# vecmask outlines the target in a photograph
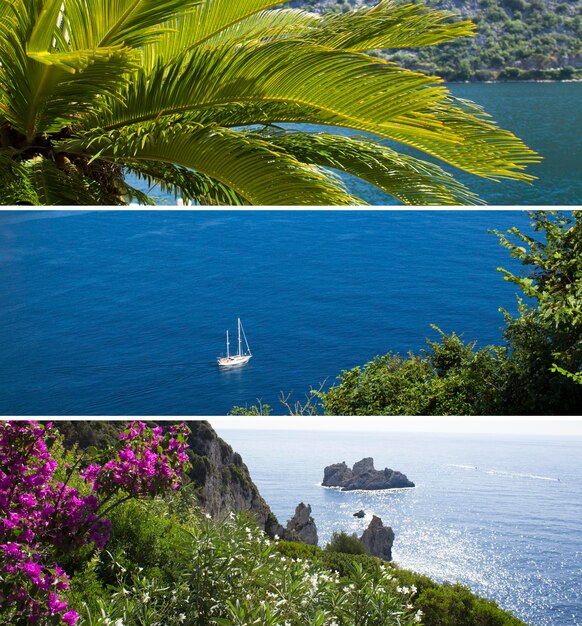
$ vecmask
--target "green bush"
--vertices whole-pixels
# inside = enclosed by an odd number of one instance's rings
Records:
[[[511,228],[507,236],[496,232],[501,244],[526,267],[526,271],[516,275],[503,270],[504,277],[520,287],[525,298],[518,300],[518,316],[514,317],[505,312],[504,344],[477,349],[475,343],[466,343],[455,333],[448,335],[436,328],[440,335],[437,341],[427,340],[428,349],[406,357],[391,353],[341,374],[338,383],[320,395],[326,413],[334,415],[540,415],[557,414],[578,415],[582,404],[582,333],[582,214],[575,212],[572,217],[552,211],[531,212],[533,236]],[[521,73],[517,68],[506,68],[506,74]]]
[[[118,620],[126,626],[182,625],[187,626],[228,626],[258,624],[262,626],[278,626],[282,624],[324,626],[334,622],[364,626],[411,626],[420,619],[420,613],[410,605],[411,590],[398,589],[390,570],[383,567],[365,568],[356,561],[347,564],[348,579],[342,579],[316,556],[324,552],[312,547],[287,544],[281,548],[269,539],[244,515],[232,516],[224,520],[213,520],[195,513],[180,521],[171,513],[171,502],[158,501],[149,511],[129,507],[115,518],[112,550],[97,555],[73,580],[74,598],[77,610],[85,617],[79,626],[104,626]],[[293,558],[285,555],[285,548],[294,553]]]
[[[355,534],[349,535],[344,532],[334,532],[330,541],[326,546],[325,551],[350,554],[367,554],[367,550],[361,541],[357,537]]]

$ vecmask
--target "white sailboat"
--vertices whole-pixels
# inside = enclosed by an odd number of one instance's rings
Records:
[[[238,318],[238,352],[234,355],[230,355],[230,350],[229,333],[227,329],[226,334],[227,357],[218,357],[217,360],[218,366],[227,367],[239,366],[248,363],[252,355],[250,349],[240,318]],[[242,345],[242,341],[243,337],[247,349],[243,353]]]

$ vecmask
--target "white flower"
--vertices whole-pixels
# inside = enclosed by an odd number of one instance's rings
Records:
[[[274,541],[278,541],[280,539],[279,535],[275,534],[274,537]]]
[[[212,517],[209,513],[205,513],[205,517],[208,519],[212,519]]]
[[[147,604],[149,600],[150,596],[149,592],[145,592],[142,597],[142,600],[144,604]],[[121,623],[117,625],[117,621],[114,626],[123,626],[123,623],[122,625],[121,620],[117,620]]]
[[[419,623],[421,622],[421,619],[423,614],[422,610],[419,609],[415,614],[413,620],[414,622]]]
[[[417,592],[417,587],[415,585],[411,585],[410,588],[411,593],[414,594]]]
[[[184,622],[186,619],[186,615],[184,613],[180,613],[177,618],[180,623]]]
[[[124,624],[121,618],[120,618],[116,620],[113,626],[124,626]]]

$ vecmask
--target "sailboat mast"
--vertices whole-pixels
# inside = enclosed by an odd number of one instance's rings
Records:
[[[227,358],[231,357],[230,356],[229,351],[229,334],[227,329],[226,334],[226,338],[227,354]]]
[[[239,317],[238,320],[238,356],[242,356],[242,351],[241,332],[241,322]]]

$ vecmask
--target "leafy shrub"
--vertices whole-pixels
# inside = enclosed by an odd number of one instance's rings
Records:
[[[122,514],[118,511],[113,525],[111,545],[116,548],[115,554],[103,553],[72,581],[77,592],[88,579],[94,587],[96,577],[101,579],[102,589],[110,588],[108,593],[94,592],[91,602],[82,599],[82,593],[75,594],[79,612],[84,616],[83,625],[104,626],[118,619],[126,626],[153,626],[157,624],[196,626],[226,626],[258,624],[269,626],[286,624],[327,626],[333,623],[357,624],[363,626],[408,626],[420,621],[421,613],[410,604],[411,589],[398,589],[388,568],[366,568],[354,561],[348,565],[349,579],[341,578],[313,555],[322,552],[307,546],[294,547],[305,558],[287,556],[244,515],[232,516],[223,520],[212,520],[207,516],[192,514],[188,520],[178,520],[171,512],[170,502],[157,501],[153,507],[148,505],[148,515],[138,514],[132,532],[116,538],[116,533],[123,530],[139,507],[129,503],[119,507],[128,509]],[[152,546],[157,558],[142,569],[130,560],[144,554],[140,546],[146,546],[156,525],[163,535],[173,526],[174,538],[161,538]],[[122,545],[129,553],[123,561],[118,560]],[[164,554],[169,566],[162,568]],[[112,572],[116,582],[110,583]],[[107,581],[102,575],[108,570]],[[136,527],[149,526],[144,531]]]
[[[325,549],[330,552],[334,552],[352,554],[367,554],[367,551],[365,547],[355,534],[349,535],[344,532],[334,532],[331,541],[326,545]]]
[[[578,415],[582,402],[582,366],[582,215],[576,211],[571,217],[554,211],[531,212],[533,237],[514,228],[505,235],[494,231],[511,255],[521,261],[525,271],[515,275],[502,269],[505,279],[519,286],[525,299],[518,299],[518,316],[514,318],[505,311],[504,345],[476,349],[475,343],[466,343],[455,333],[448,335],[437,329],[441,335],[438,341],[427,340],[428,348],[417,355],[411,353],[406,357],[390,353],[340,375],[339,383],[320,395],[326,412],[335,415],[438,415],[555,414]]]

